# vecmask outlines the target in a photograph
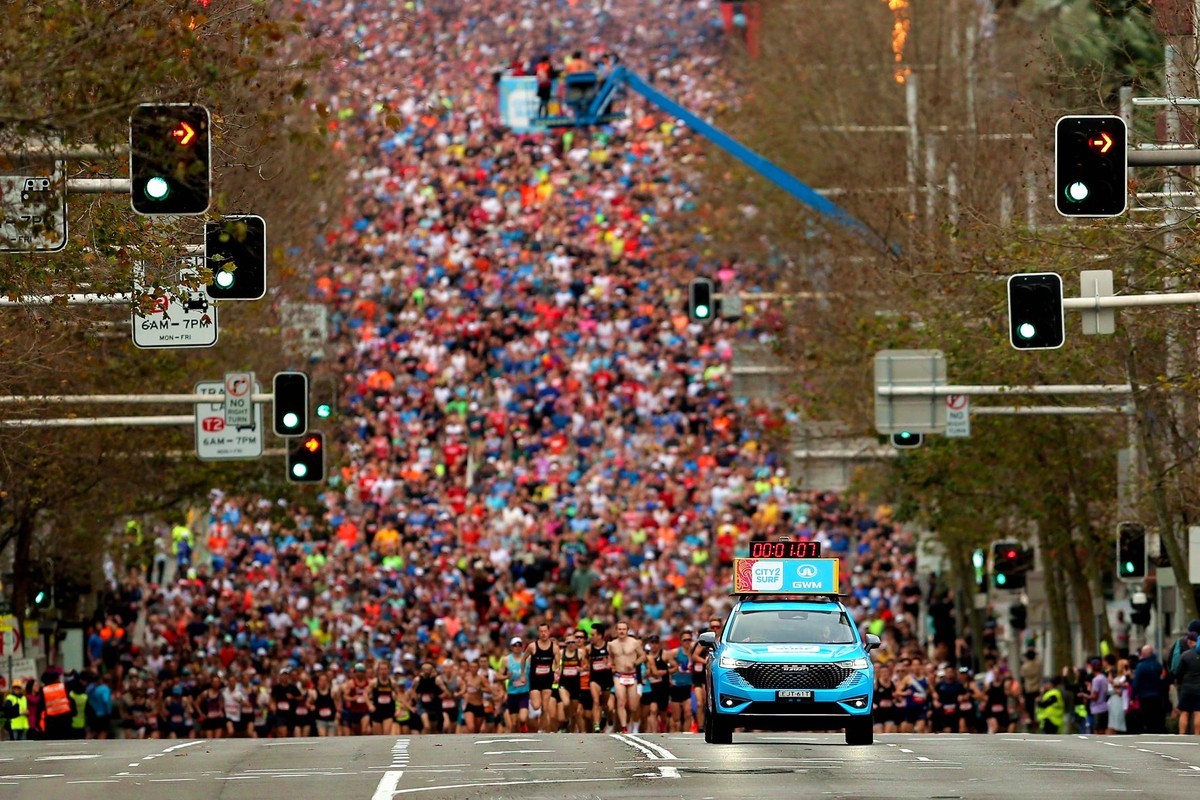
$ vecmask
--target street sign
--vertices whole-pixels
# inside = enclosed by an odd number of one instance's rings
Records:
[[[227,426],[232,427],[246,427],[254,425],[253,414],[253,404],[251,400],[251,389],[254,383],[254,377],[252,372],[234,372],[225,374],[224,385],[225,396],[224,405],[224,419]]]
[[[948,385],[946,363],[943,353],[937,350],[884,350],[875,355],[875,391],[876,429],[880,434],[911,433],[941,433],[945,430],[947,408],[943,397],[932,394],[912,396],[894,396],[880,392],[882,388],[943,386]]]
[[[304,303],[282,302],[280,314],[284,352],[291,357],[314,361],[322,360],[324,354],[325,343],[328,339],[328,322],[326,305],[319,303]]]
[[[970,436],[970,416],[969,395],[949,395],[945,397],[946,409],[946,429],[945,434],[947,438],[965,438]]]
[[[0,176],[0,252],[55,252],[64,248],[67,240],[67,219],[66,188],[62,163],[24,165],[9,163],[0,164],[0,171],[7,173]]]
[[[1080,274],[1081,288],[1080,297],[1087,299],[1114,296],[1113,270],[1083,270]],[[1115,308],[1100,309],[1082,309],[1082,331],[1085,335],[1110,334],[1115,333]]]
[[[183,288],[183,282],[197,276],[203,262],[203,257],[185,257],[178,260],[178,272],[170,281],[172,288],[158,288],[151,311],[142,317],[135,306],[132,312],[131,324],[134,344],[140,348],[183,348],[210,347],[216,344],[218,336],[217,305],[209,299],[203,285],[199,285],[194,289]],[[133,289],[135,299],[156,289],[146,278],[144,265],[137,263],[133,269],[134,284]]]
[[[251,425],[238,426],[227,423],[223,403],[201,403],[195,404],[195,436],[197,457],[202,461],[255,459],[262,456],[264,435],[262,404],[253,404],[253,420]],[[210,381],[195,384],[195,393],[218,395],[225,391],[225,381]],[[262,389],[254,383],[252,391],[258,392]]]

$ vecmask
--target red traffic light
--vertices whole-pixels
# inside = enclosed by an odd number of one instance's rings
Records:
[[[1010,559],[1016,559],[1018,555],[1018,551],[1014,549],[1009,549],[1006,554],[1006,557]]]
[[[317,437],[309,437],[303,442],[303,447],[310,452],[315,453],[321,448],[321,440]]]

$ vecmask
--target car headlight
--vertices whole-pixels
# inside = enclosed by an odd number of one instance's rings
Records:
[[[752,666],[753,662],[737,659],[726,655],[722,655],[719,660],[719,666],[724,669],[737,669]]]
[[[847,669],[858,670],[868,669],[869,663],[867,657],[859,657],[846,661],[838,662],[836,666]]]

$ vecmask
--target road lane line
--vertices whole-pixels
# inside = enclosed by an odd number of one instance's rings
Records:
[[[189,747],[200,745],[207,740],[192,740],[165,748],[162,752],[165,753],[170,753]]]
[[[408,794],[435,791],[443,791],[453,789],[495,786],[530,785],[539,785],[573,783],[583,783],[625,781],[628,779],[621,777],[591,777],[575,779],[560,779],[471,783],[410,788],[395,791],[395,794]],[[371,800],[384,800],[377,795]]]
[[[194,778],[161,778],[159,779],[150,779],[150,783],[156,783],[190,782],[197,780]]]
[[[627,738],[627,735],[613,733],[609,736],[623,743],[630,745],[641,752],[652,760],[660,760],[658,754],[646,747],[638,741]]]
[[[99,754],[66,754],[62,755],[54,755],[38,757],[34,760],[40,762],[49,761],[59,761],[82,760],[100,758]]]
[[[516,754],[554,753],[554,750],[501,750],[499,751],[485,751],[482,755],[493,755]]]
[[[75,780],[66,782],[68,785],[89,784],[96,784],[119,783],[121,781],[114,779],[98,779],[96,780]]]
[[[395,770],[389,770],[383,774],[371,800],[390,800],[397,792],[397,786],[403,775],[403,771]]]
[[[921,756],[916,756],[916,760],[919,761],[923,762],[927,762],[931,761],[931,759],[927,757]]]
[[[625,734],[626,739],[638,742],[650,748],[659,754],[661,758],[668,760],[676,760],[676,756],[666,749],[659,745],[641,738],[635,734]]]
[[[501,738],[497,739],[492,739],[478,740],[473,743],[476,745],[480,745],[502,743],[516,743],[531,742],[540,743],[542,740],[538,738]]]
[[[905,748],[900,748],[900,752],[908,754],[910,754],[914,752],[913,750]]]

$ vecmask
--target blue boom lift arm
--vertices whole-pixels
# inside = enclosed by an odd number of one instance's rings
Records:
[[[567,74],[568,104],[574,111],[574,115],[534,118],[533,123],[551,126],[588,126],[607,122],[624,115],[609,110],[620,87],[627,86],[663,111],[682,120],[695,131],[809,208],[893,255],[899,255],[899,248],[857,218],[763,156],[738,141],[666,95],[623,65],[618,65],[597,88],[595,73]],[[593,90],[576,93],[572,101],[572,85],[589,85]]]

